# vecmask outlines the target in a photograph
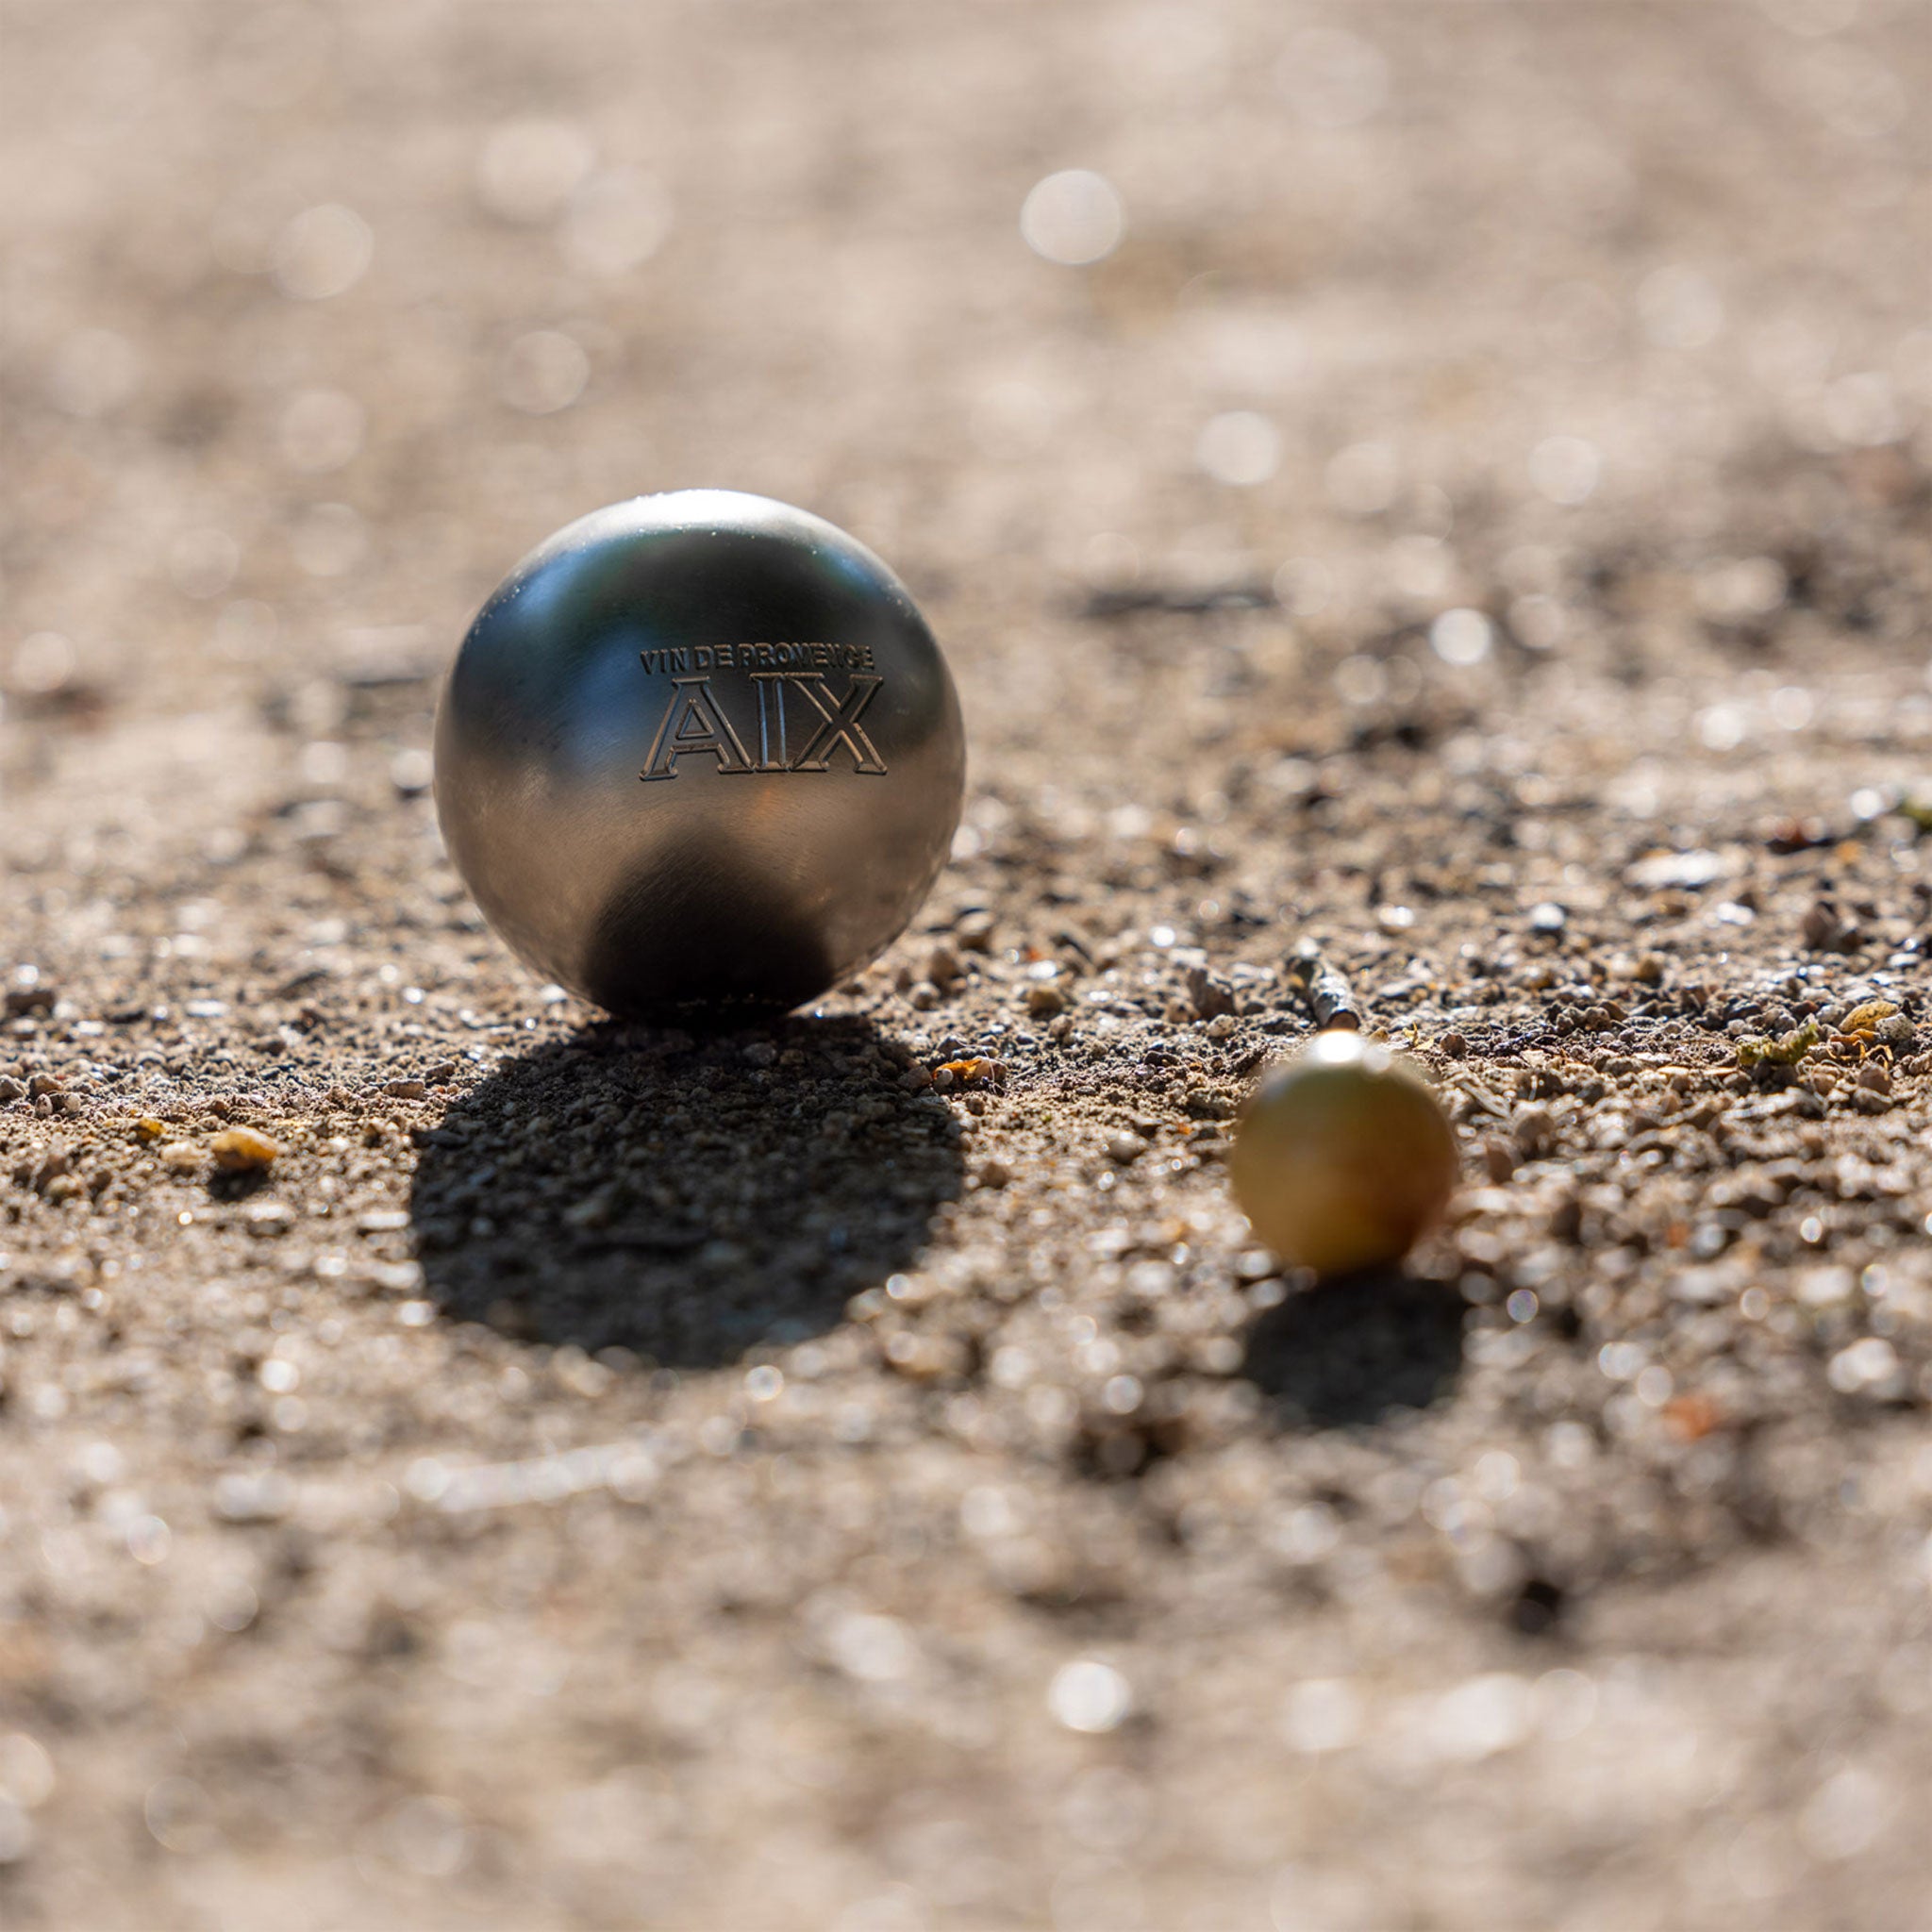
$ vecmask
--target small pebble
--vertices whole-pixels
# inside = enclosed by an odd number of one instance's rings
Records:
[[[208,1144],[217,1166],[226,1173],[266,1170],[283,1151],[278,1143],[265,1135],[248,1127],[233,1127],[216,1136]]]
[[[1188,996],[1198,1018],[1208,1020],[1234,1013],[1235,1002],[1231,984],[1204,967],[1196,966],[1189,969],[1186,977]]]
[[[965,951],[984,953],[991,950],[994,923],[992,914],[983,909],[963,913],[954,925],[954,936],[958,947]]]
[[[1898,1010],[1894,1003],[1883,1000],[1874,1000],[1860,1005],[1848,1013],[1840,1024],[1840,1030],[1849,1036],[1862,1036],[1876,1037],[1877,1029],[1882,1023],[1896,1014]]]
[[[1814,951],[1846,951],[1856,931],[1842,924],[1836,908],[1828,900],[1819,899],[1807,910],[1801,924],[1801,936],[1806,948]]]

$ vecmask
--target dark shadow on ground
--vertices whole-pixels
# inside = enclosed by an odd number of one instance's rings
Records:
[[[875,1027],[860,1020],[790,1020],[758,1031],[700,1039],[637,1026],[601,1025],[511,1062],[464,1094],[424,1140],[409,1207],[428,1293],[454,1318],[482,1320],[527,1339],[595,1349],[621,1344],[662,1367],[714,1367],[760,1343],[791,1343],[837,1324],[851,1295],[912,1263],[927,1241],[935,1210],[961,1191],[957,1123],[941,1101],[907,1091]]]
[[[1460,1367],[1464,1304],[1454,1284],[1374,1271],[1307,1288],[1263,1313],[1249,1332],[1243,1372],[1274,1403],[1285,1423],[1328,1428],[1374,1423],[1394,1408],[1424,1408],[1452,1391]]]

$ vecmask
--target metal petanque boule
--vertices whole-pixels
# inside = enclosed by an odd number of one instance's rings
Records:
[[[632,499],[569,525],[520,563],[482,608],[458,651],[435,724],[436,807],[448,853],[492,928],[533,970],[614,1012],[645,1018],[725,1019],[782,1011],[810,999],[876,957],[910,920],[947,858],[964,793],[964,736],[958,698],[943,656],[908,593],[878,558],[827,522],[770,499],[728,491],[694,490]]]
[[[1284,1259],[1328,1276],[1398,1263],[1421,1234],[1440,1218],[1457,1184],[1458,1158],[1456,1135],[1427,1082],[1410,1065],[1354,1029],[1319,1032],[1300,1053],[1261,1077],[1240,1119],[1228,1165],[1233,1192],[1258,1237]]]

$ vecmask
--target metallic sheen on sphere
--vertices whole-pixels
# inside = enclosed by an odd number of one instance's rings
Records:
[[[1458,1155],[1455,1134],[1426,1079],[1411,1065],[1353,1029],[1320,1032],[1296,1057],[1263,1075],[1241,1114],[1227,1162],[1233,1192],[1259,1239],[1284,1259],[1328,1276],[1395,1264],[1443,1211],[1457,1183]]]
[[[764,497],[708,489],[641,497],[572,523],[524,560],[489,599],[462,642],[436,720],[435,800],[447,850],[491,926],[533,970],[615,1012],[644,1017],[725,1018],[788,1009],[817,995],[881,953],[911,919],[947,858],[963,799],[964,737],[957,694],[941,652],[906,591],[877,557],[825,521]]]

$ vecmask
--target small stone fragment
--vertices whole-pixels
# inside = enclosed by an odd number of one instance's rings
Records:
[[[1186,977],[1188,996],[1197,1016],[1204,1021],[1233,1013],[1235,1007],[1234,995],[1229,983],[1201,965],[1189,968]]]
[[[1894,1002],[1879,999],[1861,1004],[1847,1014],[1840,1024],[1839,1031],[1847,1036],[1875,1037],[1880,1024],[1899,1012],[1899,1008]]]
[[[1808,908],[1801,924],[1801,937],[1806,947],[1811,951],[1842,952],[1851,950],[1857,938],[1857,928],[1843,923],[1831,900],[1820,898]]]
[[[600,1190],[564,1208],[561,1218],[566,1225],[575,1230],[592,1230],[608,1226],[614,1216],[616,1204],[609,1190]]]
[[[889,1336],[882,1348],[886,1362],[900,1374],[915,1382],[929,1382],[959,1374],[964,1366],[964,1351],[958,1340],[950,1336],[923,1334],[906,1330]]]
[[[1117,1132],[1108,1137],[1105,1148],[1109,1158],[1122,1165],[1130,1164],[1147,1151],[1147,1142],[1136,1133]]]
[[[1627,868],[1624,876],[1627,883],[1641,891],[1701,891],[1725,874],[1725,861],[1715,852],[1701,849],[1685,852],[1658,852],[1640,859]]]
[[[278,1143],[265,1135],[248,1127],[232,1127],[214,1137],[208,1145],[217,1166],[225,1172],[246,1172],[266,1170],[283,1151]]]
[[[976,909],[963,914],[955,924],[954,936],[958,947],[964,951],[984,953],[991,950],[994,921],[991,912]]]
[[[1025,1004],[1028,1014],[1040,1018],[1052,1018],[1063,1012],[1066,1003],[1064,995],[1052,983],[1037,982],[1028,986],[1025,996]]]
[[[420,1100],[426,1097],[426,1083],[421,1079],[405,1078],[388,1081],[381,1090],[387,1096],[406,1100]]]

